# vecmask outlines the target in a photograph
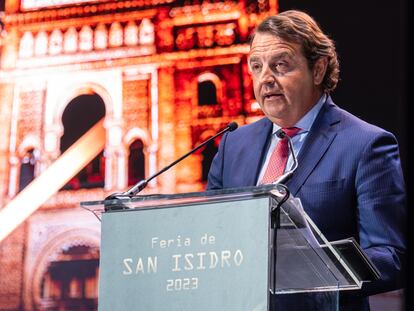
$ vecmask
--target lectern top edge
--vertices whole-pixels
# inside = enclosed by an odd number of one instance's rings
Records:
[[[227,199],[232,200],[238,200],[251,198],[255,198],[268,195],[275,196],[277,195],[282,197],[285,195],[284,190],[280,185],[268,184],[270,185],[266,185],[238,188],[211,190],[203,192],[196,192],[176,194],[166,194],[140,195],[132,198],[128,198],[80,202],[81,206],[85,209],[103,212],[103,207],[105,207],[105,211],[112,210],[122,210],[133,209],[137,207],[142,207],[151,208],[152,203],[154,203],[154,207],[159,207],[165,205],[170,205],[176,203],[181,205],[186,203],[187,201],[193,203],[197,202],[201,203]]]

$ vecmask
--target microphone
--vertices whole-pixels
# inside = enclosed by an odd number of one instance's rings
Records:
[[[273,184],[283,184],[287,182],[292,176],[293,174],[296,170],[298,166],[298,163],[296,155],[294,151],[292,142],[290,137],[281,129],[280,129],[274,134],[281,139],[286,138],[288,141],[289,150],[292,155],[293,163],[292,167],[285,173],[280,176]]]
[[[233,131],[238,128],[238,124],[236,122],[232,122],[227,125],[227,127],[222,130],[199,145],[194,148],[184,155],[159,171],[147,179],[142,180],[125,192],[121,193],[115,193],[105,198],[105,200],[118,199],[127,198],[131,198],[137,194],[145,188],[150,181],[166,171],[181,161],[219,136],[224,134],[224,133]]]

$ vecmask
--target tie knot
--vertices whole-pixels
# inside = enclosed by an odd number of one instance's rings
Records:
[[[290,137],[294,137],[301,129],[296,127],[290,127],[288,128],[282,128],[282,129],[286,134],[287,135]]]

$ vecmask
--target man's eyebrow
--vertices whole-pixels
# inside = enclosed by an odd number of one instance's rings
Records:
[[[259,59],[259,57],[255,56],[251,56],[253,57],[249,57],[249,62],[258,61]]]
[[[279,53],[280,52],[273,54],[275,55],[271,55],[271,60],[275,60],[279,59],[286,58],[292,59],[293,57],[293,53],[286,51],[284,51]],[[249,63],[255,61],[259,61],[260,59],[260,57],[254,55],[249,57]]]
[[[293,54],[289,52],[286,51],[272,55],[271,59],[273,60],[274,59],[289,58],[289,59],[293,58]]]

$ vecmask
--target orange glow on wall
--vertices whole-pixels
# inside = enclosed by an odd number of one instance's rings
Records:
[[[277,0],[174,1],[170,0],[45,1],[25,1],[6,0],[6,13],[0,17],[4,28],[0,42],[0,127],[3,137],[0,143],[0,260],[0,274],[5,276],[0,285],[0,303],[0,309],[21,309],[30,310],[62,306],[76,301],[78,309],[88,306],[96,307],[97,262],[99,258],[99,224],[93,216],[80,209],[79,201],[99,200],[114,192],[127,190],[129,182],[138,176],[150,176],[232,121],[241,125],[252,122],[262,116],[255,103],[250,76],[247,69],[248,37],[260,20],[277,9]],[[145,193],[170,193],[203,191],[207,172],[217,145],[213,144],[158,177],[145,189]],[[66,153],[61,155],[62,137],[67,135],[63,118],[70,103],[83,96],[92,94],[104,104],[105,116],[102,123]],[[83,167],[81,174],[88,174],[90,181],[98,171],[104,183],[95,187],[77,186],[60,188]],[[81,264],[93,270],[86,276],[68,273],[64,278],[54,279],[54,271],[65,270],[76,257],[82,258]],[[88,104],[78,101],[82,107],[71,119],[76,125],[93,112]],[[21,191],[26,170],[33,182]],[[97,163],[90,160],[103,149],[103,155]],[[60,299],[53,296],[57,293],[68,297]],[[127,171],[133,169],[143,170],[135,174]],[[139,161],[139,165],[130,165],[132,161]],[[83,297],[82,286],[87,294]]]

